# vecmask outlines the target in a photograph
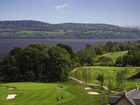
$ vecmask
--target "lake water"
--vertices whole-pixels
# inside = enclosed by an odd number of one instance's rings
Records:
[[[12,48],[17,47],[24,47],[32,43],[42,43],[50,46],[55,45],[59,43],[70,45],[73,49],[75,51],[77,51],[82,49],[88,44],[95,45],[99,43],[105,43],[109,41],[116,42],[122,42],[120,43],[128,42],[128,41],[132,42],[140,40],[140,39],[0,39],[0,59],[6,55]]]

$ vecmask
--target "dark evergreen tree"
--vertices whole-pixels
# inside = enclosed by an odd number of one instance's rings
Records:
[[[47,71],[47,75],[49,79],[49,81],[63,81],[68,79],[69,72],[70,70],[71,62],[70,55],[65,49],[58,47],[53,47],[48,50],[48,54],[49,56],[47,66],[48,64],[47,68],[46,73]]]

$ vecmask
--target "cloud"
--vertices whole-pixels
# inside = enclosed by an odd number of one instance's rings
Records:
[[[65,8],[69,6],[68,2],[67,4],[64,4],[55,6],[55,9],[60,10]]]

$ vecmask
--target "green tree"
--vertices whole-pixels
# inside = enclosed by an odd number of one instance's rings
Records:
[[[6,82],[17,81],[19,77],[19,68],[17,67],[17,63],[14,57],[10,55],[7,55],[0,64],[0,76],[1,80]]]
[[[100,43],[95,47],[95,51],[97,55],[101,55],[101,54],[105,53],[105,46],[101,43]]]
[[[110,41],[106,43],[105,48],[106,46],[106,51],[109,52],[113,52],[113,43]]]
[[[63,44],[57,44],[57,46],[62,48],[65,49],[70,55],[72,60],[73,59],[75,58],[75,53],[74,53],[72,48],[70,46]]]
[[[7,81],[5,82],[15,81],[19,80],[20,74],[19,68],[17,64],[18,64],[17,60],[20,53],[21,49],[17,47],[16,47],[12,49],[7,56],[6,55],[0,63],[0,75],[1,81]]]
[[[88,82],[89,84],[91,82],[92,78],[92,69],[91,68],[87,70]]]
[[[109,79],[108,84],[108,88],[109,96],[112,89],[113,89],[113,85],[111,81]]]
[[[86,86],[88,82],[88,76],[87,72],[88,74],[87,70],[82,69],[82,78]]]
[[[48,52],[46,51],[48,51],[47,47],[41,44],[32,44],[26,47],[27,48],[22,49],[20,55],[19,54],[18,65],[20,69],[21,73],[21,74],[23,81],[36,81],[41,79],[41,81],[44,74],[43,72],[45,71],[45,67],[46,63],[45,62],[48,57]],[[32,79],[28,77],[31,77],[31,74],[33,78],[34,77],[34,80],[32,77]],[[35,76],[33,76],[34,74]]]
[[[46,71],[47,71],[47,75],[49,79],[49,81],[64,81],[68,79],[69,71],[70,73],[71,61],[70,54],[64,49],[56,46],[55,47],[51,47],[48,51],[48,55],[49,55]]]
[[[118,57],[116,60],[116,65],[125,66],[127,65],[140,66],[140,49],[136,47],[135,50],[129,50],[127,54],[122,56],[123,57]]]
[[[96,55],[95,48],[92,46],[88,46],[90,45],[86,46],[86,48],[85,49],[80,51],[77,53],[77,57],[79,57],[80,64],[83,65],[87,65],[91,66],[94,65],[94,59],[93,59]]]
[[[116,66],[125,66],[126,64],[123,58],[125,57],[123,56],[124,57],[119,56],[116,60],[115,62]]]
[[[104,75],[102,74],[98,74],[96,78],[96,80],[98,80],[101,88],[103,88],[104,79]]]
[[[43,82],[54,81],[62,81],[67,80],[71,67],[71,58],[69,53],[63,48],[57,47],[59,46],[48,48],[47,46],[40,44],[32,44],[22,49],[16,48],[12,49],[8,55],[0,62],[0,80],[8,82],[13,81],[39,81]]]
[[[117,72],[116,77],[116,85],[117,89],[122,90],[124,90],[125,86],[125,76],[127,73],[127,69],[124,69],[124,70]]]

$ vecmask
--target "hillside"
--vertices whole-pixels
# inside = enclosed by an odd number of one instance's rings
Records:
[[[127,54],[127,51],[119,51],[117,52],[107,53],[100,55],[98,55],[98,56],[94,58],[95,62],[95,65],[114,65],[116,60],[119,56],[123,56],[123,55]]]
[[[66,39],[105,39],[125,39],[140,38],[140,29],[132,28],[126,28],[113,25],[103,24],[90,24],[72,23],[55,24],[51,24],[38,21],[28,20],[24,20],[22,21],[0,21],[0,38],[54,38],[59,39],[57,38]]]

